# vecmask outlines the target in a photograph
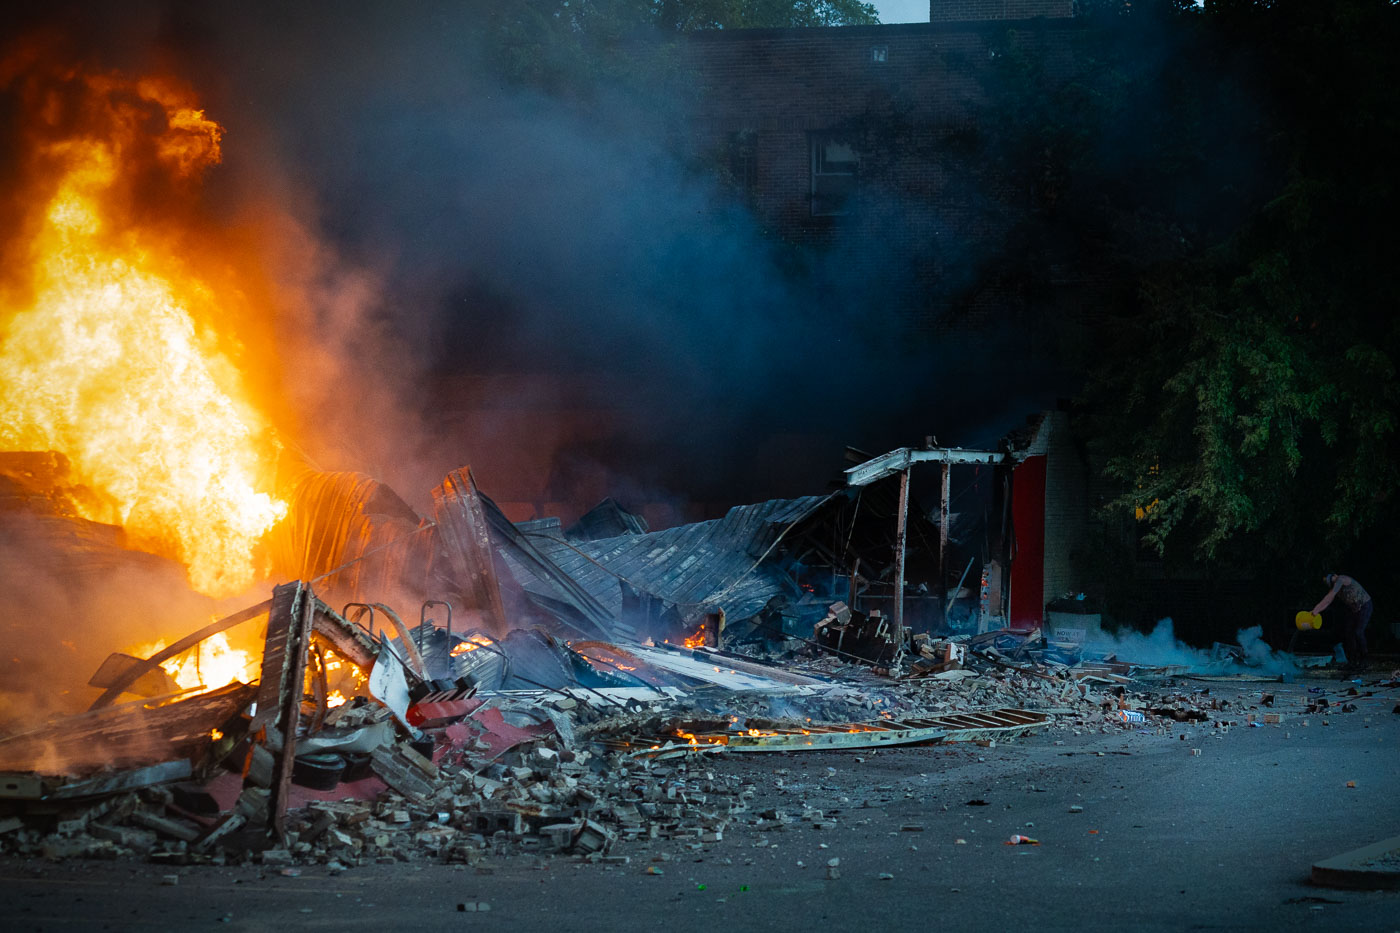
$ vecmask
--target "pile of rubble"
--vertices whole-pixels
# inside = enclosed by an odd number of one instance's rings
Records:
[[[183,864],[255,859],[269,865],[309,862],[340,868],[376,862],[431,860],[470,864],[509,852],[613,860],[617,840],[666,839],[697,848],[717,842],[735,819],[763,826],[772,819],[749,810],[755,788],[715,768],[711,755],[866,748],[1012,737],[1039,730],[1080,733],[1206,722],[1219,728],[1255,718],[1203,687],[1186,691],[1173,683],[1178,670],[1063,656],[1063,649],[1030,634],[1003,631],[950,638],[911,637],[879,668],[807,642],[779,664],[714,648],[569,642],[515,633],[498,643],[480,634],[395,626],[375,636],[330,610],[303,584],[287,584],[267,603],[212,626],[100,680],[106,699],[139,689],[162,658],[240,620],[268,619],[260,682],[112,705],[99,698],[92,711],[0,740],[0,849],[23,856],[109,858],[132,857]],[[330,707],[332,656],[349,663],[362,687],[346,704]]]

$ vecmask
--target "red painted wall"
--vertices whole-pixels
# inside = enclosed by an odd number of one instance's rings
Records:
[[[1047,458],[1041,455],[1029,457],[1014,469],[1012,485],[1012,513],[1015,547],[1011,559],[1009,622],[1012,628],[1024,629],[1038,626],[1043,622],[1044,598],[1044,563],[1046,466]]]

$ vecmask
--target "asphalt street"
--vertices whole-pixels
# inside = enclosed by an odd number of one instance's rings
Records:
[[[411,863],[371,864],[333,875],[323,866],[303,866],[293,875],[257,866],[176,868],[133,862],[0,861],[0,929],[7,931],[136,930],[615,931],[1011,929],[1064,930],[1400,930],[1400,892],[1354,892],[1315,887],[1308,880],[1311,863],[1400,833],[1400,690],[1360,701],[1354,713],[1303,714],[1310,685],[1335,692],[1350,685],[1336,680],[1232,687],[1201,684],[1250,704],[1264,688],[1276,695],[1280,724],[1222,729],[1190,725],[1084,734],[1052,732],[985,747],[967,744],[858,752],[731,755],[692,766],[747,776],[757,791],[752,811],[778,810],[792,820],[781,829],[732,824],[716,844],[663,840],[619,844],[625,863],[588,864],[569,858],[499,857],[477,867]],[[1039,845],[1007,845],[1013,834],[1033,837]]]

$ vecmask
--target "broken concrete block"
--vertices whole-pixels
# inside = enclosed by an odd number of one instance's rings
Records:
[[[154,814],[147,811],[138,810],[131,815],[131,821],[165,836],[187,842],[194,841],[202,835],[201,829],[193,825]]]
[[[318,840],[335,825],[336,819],[333,813],[322,810],[318,812],[299,837],[310,844]]]
[[[371,769],[393,789],[408,798],[422,800],[430,796],[435,789],[436,767],[430,775],[418,765],[424,760],[422,756],[403,746],[379,747],[371,755]]]
[[[154,832],[130,827],[112,826],[100,823],[90,823],[87,831],[96,838],[106,840],[137,851],[147,851],[155,847],[158,840]]]
[[[254,825],[263,825],[267,822],[268,802],[268,791],[262,788],[248,787],[242,791],[235,805],[235,812]]]
[[[547,843],[560,850],[565,850],[572,846],[575,824],[571,823],[559,823],[542,826],[539,833]]]
[[[80,856],[87,847],[87,841],[80,839],[64,839],[56,837],[49,837],[40,847],[40,854],[43,858],[53,861]]]
[[[585,819],[576,824],[576,832],[572,848],[574,852],[584,854],[605,853],[615,840],[615,834],[596,821]]]

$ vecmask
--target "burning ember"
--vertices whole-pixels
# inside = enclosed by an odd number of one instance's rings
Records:
[[[193,200],[193,186],[204,169],[219,162],[222,128],[198,109],[191,93],[166,80],[63,72],[43,74],[15,60],[0,63],[0,79],[16,82],[29,111],[22,160],[29,214],[17,240],[8,244],[6,289],[0,296],[0,409],[0,450],[58,450],[70,459],[76,480],[91,492],[71,504],[83,518],[124,525],[132,544],[182,560],[194,588],[216,597],[237,592],[255,580],[254,545],[287,511],[265,488],[276,449],[268,424],[251,402],[232,361],[239,345],[218,328],[231,318],[227,301],[188,265],[186,231],[165,210],[167,201]],[[160,192],[161,212],[136,203],[150,188]]]
[[[727,737],[722,735],[697,736],[696,734],[677,729],[674,734],[687,741],[690,746],[694,747],[698,747],[702,745],[727,745]]]
[[[482,633],[475,633],[466,639],[458,643],[451,649],[450,654],[453,658],[469,652],[474,651],[483,646],[489,646],[495,643]]]

